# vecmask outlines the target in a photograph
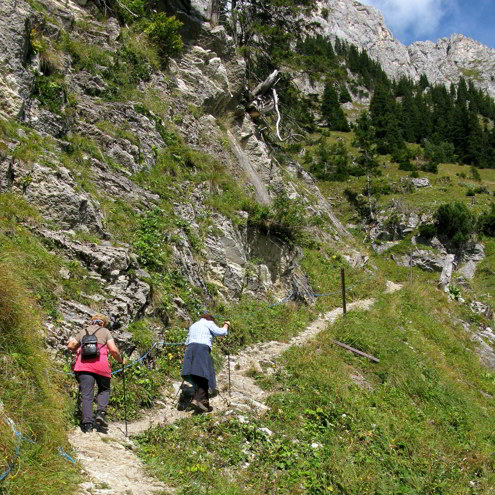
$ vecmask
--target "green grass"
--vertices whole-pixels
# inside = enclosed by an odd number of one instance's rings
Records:
[[[156,211],[144,211],[143,205],[103,195],[91,174],[90,156],[118,170],[120,165],[104,153],[99,142],[73,133],[64,152],[55,142],[11,122],[0,121],[0,152],[9,151],[3,141],[18,141],[12,157],[55,167],[61,163],[72,171],[78,187],[99,201],[105,216],[105,225],[115,243],[128,243],[151,276],[153,318],[142,318],[129,327],[139,352],[147,351],[154,341],[184,342],[186,326],[174,313],[173,297],[181,297],[186,311],[195,318],[208,301],[209,309],[233,322],[231,334],[214,348],[214,360],[222,367],[225,352],[239,350],[252,343],[273,340],[286,341],[304,329],[320,313],[341,306],[340,269],[346,269],[347,302],[374,296],[380,299],[371,313],[352,312],[307,347],[287,352],[283,367],[272,376],[254,374],[261,385],[273,391],[268,415],[250,418],[247,425],[226,417],[191,418],[170,427],[152,429],[141,437],[142,453],[151,470],[187,494],[294,493],[396,494],[401,493],[485,493],[493,483],[493,404],[480,393],[495,394],[493,374],[481,368],[465,330],[452,324],[452,314],[474,323],[481,321],[466,308],[446,303],[446,296],[435,289],[437,275],[414,271],[414,284],[398,295],[382,296],[386,279],[408,283],[409,271],[371,253],[369,267],[363,271],[346,265],[341,247],[294,237],[291,242],[305,246],[301,263],[316,293],[337,292],[309,307],[292,302],[270,307],[287,294],[267,294],[263,300],[245,296],[237,303],[224,303],[213,284],[207,285],[208,295],[188,281],[172,261],[171,246],[185,235],[200,262],[204,237],[215,229],[211,216],[217,211],[239,225],[247,221],[238,212],[249,210],[251,227],[273,227],[286,221],[288,210],[256,207],[246,186],[223,162],[186,144],[173,124],[167,122],[169,103],[157,89],[138,90],[137,81],[147,81],[160,64],[156,47],[147,42],[140,33],[123,28],[118,51],[111,52],[63,34],[53,57],[64,51],[71,55],[75,69],[102,75],[108,87],[101,99],[136,102],[134,108],[152,121],[163,140],[163,147],[155,149],[156,165],[131,177],[136,183],[160,196]],[[72,380],[42,375],[49,363],[36,332],[27,331],[40,328],[39,311],[56,318],[59,297],[83,302],[96,310],[100,307],[84,295],[102,291],[78,261],[66,262],[55,246],[44,245],[28,227],[42,224],[40,214],[17,195],[0,194],[0,283],[0,326],[0,330],[0,366],[1,394],[5,409],[27,434],[39,440],[38,448],[24,443],[18,474],[7,481],[5,493],[70,493],[77,478],[76,471],[55,453],[57,445],[67,445],[63,432],[72,413],[71,406],[59,393],[75,394]],[[404,211],[432,211],[440,202],[463,201],[475,214],[486,209],[492,197],[480,193],[474,206],[465,193],[482,185],[495,190],[495,170],[480,170],[482,182],[471,180],[468,167],[441,163],[438,174],[419,173],[429,178],[432,187],[404,192],[400,181],[410,175],[380,156],[382,177],[373,179],[373,185],[391,189],[390,194],[375,195],[379,208],[388,208],[393,200],[402,202]],[[151,408],[170,377],[178,380],[184,348],[175,347],[152,352],[153,370],[146,364],[133,367],[127,374],[128,419],[139,417],[141,408]],[[365,176],[341,183],[319,182],[322,193],[331,198],[343,223],[360,221],[343,195],[344,188],[360,193],[368,187]],[[188,202],[199,185],[205,185],[205,216],[199,220],[199,233],[173,213],[173,203]],[[494,242],[486,240],[486,258],[479,266],[473,289],[488,303],[493,292]],[[59,112],[64,81],[57,75],[38,79],[38,95],[46,106]],[[321,137],[328,145],[342,140],[350,148],[354,133],[327,133],[310,135],[305,148],[314,149]],[[15,446],[9,429],[0,422],[0,469],[8,463]],[[124,417],[123,380],[115,377],[110,411],[114,419]],[[95,124],[106,134],[140,145],[130,129],[104,121]],[[333,337],[381,358],[377,366],[332,345]],[[174,113],[178,122],[188,113],[198,118],[203,111],[182,101]],[[298,160],[301,146],[279,145],[286,150],[276,155],[282,165],[288,163],[288,153]],[[350,243],[365,253],[360,229]],[[359,374],[372,390],[359,387],[350,376]],[[411,239],[406,239],[393,252],[408,253]],[[79,234],[80,241],[98,241],[94,234]],[[300,193],[307,186],[296,178],[290,178]],[[265,425],[275,433],[272,438],[258,430]],[[82,22],[75,27],[82,31],[95,28]],[[68,280],[59,275],[62,267],[70,273]]]
[[[9,259],[1,258],[0,263],[0,396],[3,407],[0,424],[0,472],[5,471],[9,463],[14,463],[13,472],[2,482],[1,491],[7,495],[22,495],[28,493],[38,495],[52,495],[60,493],[74,493],[80,480],[79,468],[58,455],[58,447],[63,447],[66,452],[70,452],[66,436],[65,407],[66,401],[57,384],[59,378],[50,373],[51,359],[43,347],[41,336],[41,322],[39,308],[35,301],[30,298],[28,290],[20,280],[16,265]],[[6,417],[11,418],[22,433],[37,444],[21,441],[20,457],[15,460],[16,442],[9,426],[4,422]]]
[[[390,187],[390,194],[381,194],[373,196],[377,203],[377,209],[388,209],[392,203],[399,201],[405,211],[413,210],[418,212],[433,211],[439,204],[460,201],[466,204],[473,213],[478,214],[487,209],[491,202],[491,196],[487,194],[476,194],[476,204],[472,205],[472,198],[465,196],[467,192],[483,186],[490,192],[495,192],[495,169],[478,169],[481,178],[480,182],[472,179],[469,166],[456,164],[439,164],[437,174],[419,171],[419,177],[428,177],[431,187],[421,188],[408,188],[404,186],[404,180],[409,180],[410,172],[399,170],[398,164],[390,162],[390,155],[377,157],[381,164],[379,169],[381,176],[372,178],[372,184]],[[325,197],[332,198],[333,208],[343,222],[355,223],[360,220],[355,210],[343,196],[345,188],[357,193],[367,192],[367,177],[350,177],[343,182],[318,181],[318,187]],[[351,156],[357,156],[357,151],[352,145],[355,133],[329,132],[321,134],[313,134],[308,136],[304,149],[310,152],[316,149],[321,139],[329,146],[338,142],[343,142],[349,151]],[[408,148],[417,149],[417,145],[409,144]],[[293,153],[295,159],[300,161],[300,157]],[[291,153],[290,144],[286,150]]]
[[[469,337],[460,325],[452,326],[452,308],[442,293],[416,286],[381,298],[371,312],[352,311],[306,347],[289,350],[284,357],[285,368],[265,382],[276,392],[269,400],[270,411],[260,418],[247,415],[249,424],[242,423],[228,416],[192,417],[174,425],[150,429],[140,437],[141,453],[151,471],[178,488],[179,493],[252,494],[265,493],[323,493],[356,494],[438,493],[453,494],[488,493],[494,485],[493,401],[481,393],[495,395],[495,376],[479,364]],[[333,345],[333,337],[381,358],[381,363],[375,364]],[[352,376],[360,376],[367,387],[358,386]],[[261,431],[261,427],[268,427],[274,434],[269,436]]]
[[[493,305],[492,297],[495,293],[495,239],[491,238],[484,238],[483,242],[485,250],[485,257],[477,266],[475,278],[471,282],[478,299],[486,303]]]

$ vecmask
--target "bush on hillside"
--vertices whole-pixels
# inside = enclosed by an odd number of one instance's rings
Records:
[[[478,228],[479,232],[491,237],[495,237],[495,205],[493,202],[491,205],[491,210],[487,212],[482,213],[478,219]]]
[[[465,204],[458,202],[441,205],[435,213],[435,226],[438,233],[448,239],[455,247],[459,247],[467,241],[469,234],[473,233],[475,222],[475,217],[469,210]]]
[[[422,171],[437,174],[438,172],[438,162],[432,159],[428,162],[422,165],[421,168]]]
[[[349,153],[346,147],[342,142],[337,142],[328,147],[325,143],[321,143],[317,150],[313,159],[316,160],[310,167],[310,172],[317,178],[321,180],[334,181],[345,181],[349,176],[350,172],[348,167],[350,160]]]
[[[458,158],[455,154],[455,148],[453,144],[446,142],[442,142],[438,144],[435,144],[428,140],[424,140],[424,151],[423,153],[425,160],[434,161],[438,163],[451,163],[456,162]]]
[[[159,48],[160,55],[166,60],[170,57],[178,56],[181,52],[184,46],[183,41],[179,33],[183,23],[173,16],[169,17],[162,12],[152,15],[151,21],[145,30],[145,32],[151,40],[157,44]]]
[[[430,239],[436,235],[436,228],[434,224],[421,224],[419,228],[419,233],[420,237],[422,237],[426,239]]]

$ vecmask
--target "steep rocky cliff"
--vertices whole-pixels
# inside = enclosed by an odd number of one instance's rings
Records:
[[[95,21],[96,7],[92,2],[44,0],[35,3],[11,0],[0,5],[0,26],[3,70],[0,76],[0,110],[3,116],[26,125],[4,133],[0,158],[0,192],[16,192],[41,211],[44,220],[33,231],[66,260],[84,268],[85,276],[97,285],[93,293],[80,293],[77,300],[67,299],[61,289],[58,322],[48,323],[52,343],[64,342],[74,327],[79,327],[96,308],[108,312],[121,330],[141,315],[155,316],[167,323],[171,313],[189,317],[184,300],[167,293],[165,306],[154,303],[148,272],[143,269],[133,248],[134,234],[126,237],[117,232],[111,217],[126,211],[138,223],[157,210],[171,226],[166,237],[153,240],[172,256],[168,268],[198,290],[196,296],[206,304],[215,292],[221,299],[234,300],[246,293],[262,297],[266,292],[313,298],[298,264],[299,250],[249,225],[247,212],[239,210],[228,215],[210,205],[234,180],[247,197],[267,206],[281,193],[299,202],[308,217],[320,217],[330,224],[335,238],[345,232],[309,174],[295,163],[283,170],[271,154],[248,114],[238,106],[247,88],[244,60],[236,55],[235,47],[223,27],[213,27],[203,19],[208,16],[208,4],[194,4],[178,15],[198,28],[196,43],[191,41],[179,61],[170,60],[167,73],[154,69],[129,98],[110,96],[109,72],[124,45],[122,30],[114,17],[101,22]],[[135,178],[152,172],[162,158],[161,151],[175,147],[166,156],[190,168],[190,179],[174,181],[172,169],[168,198]],[[64,268],[59,274],[61,282],[75,277],[74,270]],[[84,50],[99,58],[96,66],[91,59],[81,68]],[[206,159],[210,176],[199,179]],[[215,118],[232,111],[227,124]],[[226,187],[217,177],[228,176]]]
[[[385,24],[383,15],[376,9],[353,0],[324,0],[319,2],[319,12],[314,19],[321,27],[322,34],[331,37],[338,37],[367,51],[370,56],[378,60],[389,77],[396,79],[404,75],[418,81],[422,74],[426,74],[430,83],[446,84],[455,83],[462,77],[472,80],[479,87],[486,90],[491,96],[495,97],[495,50],[460,34],[454,34],[449,38],[443,38],[435,42],[430,41],[418,42],[406,46],[397,40]]]

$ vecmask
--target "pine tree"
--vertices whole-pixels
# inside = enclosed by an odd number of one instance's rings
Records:
[[[397,109],[391,92],[387,86],[383,83],[379,83],[376,87],[370,103],[370,113],[375,131],[375,137],[377,145],[377,151],[381,154],[391,153],[396,150],[404,147],[404,141],[399,129],[399,124],[396,117]]]
[[[344,85],[342,85],[342,86],[340,89],[339,101],[341,104],[349,102],[352,102],[352,98],[346,86]]]
[[[332,85],[327,83],[325,86],[321,108],[321,112],[331,130],[338,131],[349,132],[350,130],[347,120],[343,111],[340,107],[338,94]]]
[[[419,131],[421,124],[421,116],[411,91],[407,91],[404,95],[401,103],[399,115],[402,135],[407,142],[418,142],[420,137]]]
[[[423,90],[430,86],[430,84],[426,75],[427,74],[421,74],[419,82],[419,87]]]
[[[360,155],[356,161],[364,168],[365,173],[370,174],[374,173],[379,165],[376,155],[375,132],[370,114],[365,111],[359,117],[356,122],[355,131],[355,140],[353,144],[359,148]]]

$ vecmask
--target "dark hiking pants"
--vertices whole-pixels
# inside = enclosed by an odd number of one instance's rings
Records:
[[[94,423],[93,412],[94,388],[95,382],[98,387],[98,392],[96,396],[99,411],[106,411],[109,402],[110,384],[110,378],[93,373],[83,372],[78,372],[78,377],[81,399],[82,423]]]

